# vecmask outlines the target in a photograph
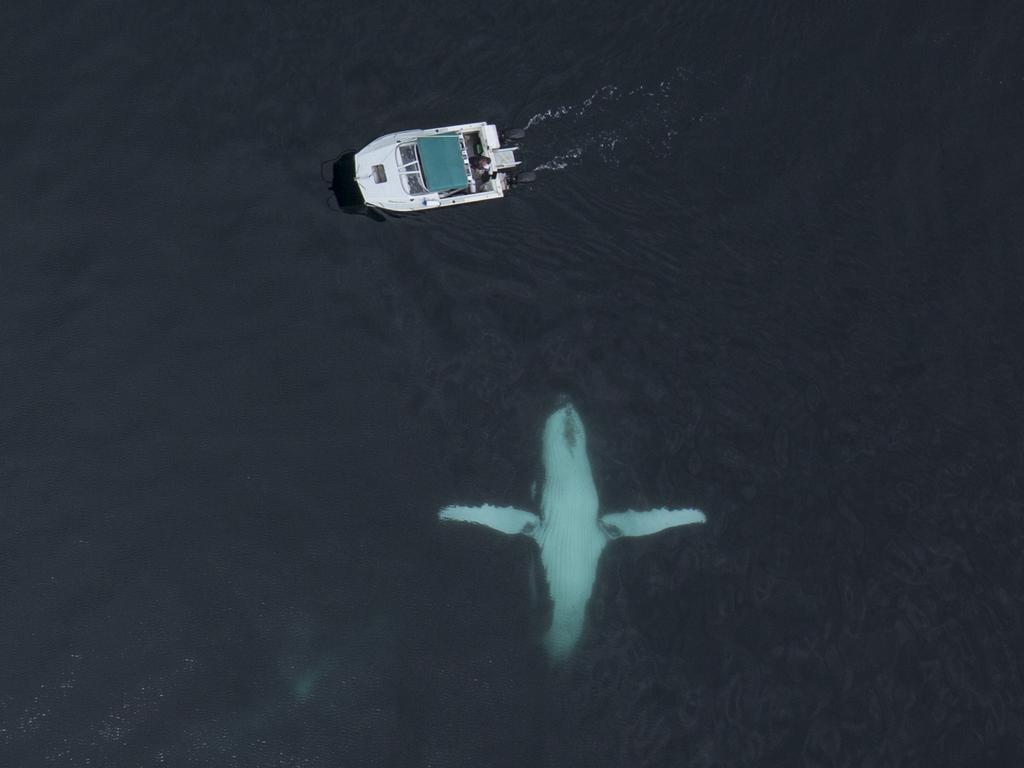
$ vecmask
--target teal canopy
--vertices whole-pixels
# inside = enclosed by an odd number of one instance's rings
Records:
[[[467,187],[466,172],[458,135],[454,134],[443,134],[438,136],[422,137],[417,140],[421,164],[421,169],[427,189],[432,192],[440,192]]]

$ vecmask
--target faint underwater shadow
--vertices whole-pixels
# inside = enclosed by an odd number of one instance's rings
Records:
[[[321,165],[321,177],[324,182],[330,184],[329,189],[333,194],[327,198],[327,206],[333,210],[352,215],[362,215],[378,222],[385,222],[387,217],[379,210],[366,206],[355,178],[355,150],[349,150],[341,153],[334,161],[326,160]],[[331,163],[331,177],[327,178],[325,167]]]

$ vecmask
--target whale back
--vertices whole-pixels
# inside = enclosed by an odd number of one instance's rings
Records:
[[[574,407],[568,405],[553,413],[546,422],[543,439],[544,482],[541,503],[542,522],[536,535],[553,605],[552,623],[544,642],[549,653],[555,660],[566,656],[575,645],[583,631],[586,609],[596,576],[597,566],[606,538],[597,523],[598,497],[586,451],[586,434]]]

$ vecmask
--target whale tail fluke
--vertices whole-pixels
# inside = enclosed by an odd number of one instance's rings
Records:
[[[658,508],[642,512],[630,510],[623,512],[603,515],[600,520],[600,525],[609,538],[618,538],[622,536],[634,537],[652,534],[672,527],[705,522],[707,517],[698,509],[674,509]]]
[[[457,521],[483,525],[503,533],[512,535],[519,534],[533,535],[539,525],[540,521],[536,515],[528,511],[512,507],[500,507],[492,505],[480,506],[446,506],[439,514],[439,519],[443,521]]]

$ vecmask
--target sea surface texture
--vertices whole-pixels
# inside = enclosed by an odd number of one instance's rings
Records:
[[[579,3],[57,2],[0,5],[0,766],[522,768],[1010,766],[1024,764],[1024,309],[1024,3],[1003,2],[777,2],[689,0]],[[697,507],[708,522],[612,543],[603,551],[579,644],[564,663],[551,664],[541,642],[552,612],[533,541],[437,520],[442,506],[492,503],[534,510],[543,421],[568,396],[583,419],[601,510]],[[497,201],[381,222],[332,211],[320,164],[388,132],[484,119],[527,130],[520,156],[538,180]]]

